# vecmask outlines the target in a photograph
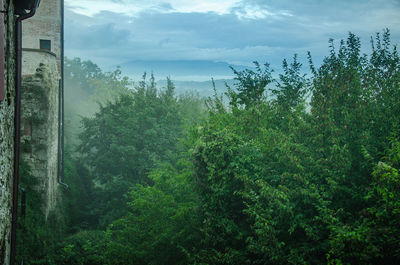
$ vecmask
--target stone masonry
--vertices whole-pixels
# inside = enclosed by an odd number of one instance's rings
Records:
[[[58,152],[58,95],[59,77],[55,59],[52,63],[46,64],[40,64],[34,75],[24,76],[22,79],[21,92],[22,102],[21,117],[22,121],[21,128],[21,157],[30,167],[31,173],[37,180],[38,185],[36,188],[41,192],[43,201],[42,210],[46,217],[55,209],[59,199],[57,178]]]
[[[40,183],[37,188],[41,191],[44,197],[43,212],[47,215],[51,209],[55,208],[56,197],[58,199],[57,176],[58,142],[58,96],[60,84],[62,67],[62,52],[61,37],[62,15],[61,0],[41,0],[41,4],[34,17],[23,22],[22,41],[23,45],[22,66],[22,114],[22,144],[26,146],[30,146],[31,150],[22,150],[21,158],[29,161],[33,174],[38,178]],[[14,151],[14,128],[16,73],[16,17],[14,13],[14,0],[0,0],[0,48],[0,168],[0,264],[9,265],[10,259],[12,214]],[[44,48],[40,46],[41,40],[51,44]],[[35,119],[41,120],[38,124],[32,125]]]
[[[58,184],[58,155],[59,138],[58,133],[59,119],[59,96],[62,66],[61,65],[62,47],[61,43],[62,11],[62,0],[42,0],[35,16],[22,22],[22,82],[21,93],[22,99],[21,110],[22,118],[21,131],[21,145],[29,148],[21,149],[21,157],[30,167],[31,173],[37,180],[37,189],[43,196],[42,210],[47,218],[50,212],[55,210],[60,196]],[[42,41],[49,43],[50,47],[41,47]]]
[[[41,0],[40,5],[36,12],[35,16],[23,22],[22,35],[23,53],[23,64],[22,75],[35,73],[32,68],[36,69],[39,65],[38,60],[25,60],[24,58],[28,58],[28,54],[37,53],[43,54],[44,51],[40,49],[40,40],[49,40],[51,44],[51,48],[49,52],[55,55],[55,58],[57,62],[59,74],[61,72],[61,52],[62,45],[61,45],[62,7],[61,8],[62,0]]]
[[[0,0],[0,10],[9,11],[0,15],[0,26],[3,30],[0,30],[3,34],[2,38],[0,39],[3,43],[4,49],[0,51],[3,55],[3,59],[0,63],[4,63],[4,75],[0,77],[4,79],[4,88],[5,96],[3,101],[0,101],[0,264],[8,265],[10,260],[10,245],[11,223],[12,197],[13,172],[14,152],[14,119],[15,97],[16,56],[15,51],[15,21],[13,1],[9,0]]]

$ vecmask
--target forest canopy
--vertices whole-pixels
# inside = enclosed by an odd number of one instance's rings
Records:
[[[24,248],[17,258],[27,264],[259,264],[398,264],[400,260],[400,62],[396,46],[391,44],[389,29],[371,39],[370,54],[362,54],[360,39],[352,33],[336,47],[331,39],[328,54],[319,66],[313,64],[312,53],[308,54],[310,74],[306,75],[306,67],[299,62],[297,55],[283,61],[282,70],[276,75],[268,64],[255,63],[254,69],[234,70],[235,83],[227,87],[224,95],[216,94],[205,100],[193,94],[175,95],[173,82],[168,78],[166,87],[158,88],[153,76],[144,74],[141,81],[133,83],[118,70],[106,74],[92,62],[78,59],[65,59],[66,86],[82,93],[79,104],[87,103],[82,119],[75,113],[66,117],[71,126],[68,131],[65,167],[65,180],[71,187],[64,191],[62,222],[45,229],[33,202],[22,226],[26,232],[19,235],[19,242]],[[66,107],[74,110],[74,100],[69,100]],[[76,126],[79,118],[81,127]]]

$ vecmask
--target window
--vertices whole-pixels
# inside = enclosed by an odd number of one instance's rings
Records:
[[[41,38],[40,43],[40,49],[51,51],[51,41],[49,40],[42,40]]]

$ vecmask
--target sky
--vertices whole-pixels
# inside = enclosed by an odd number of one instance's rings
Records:
[[[91,60],[105,70],[112,70],[118,65],[126,65],[135,61],[169,62],[180,61],[198,61],[221,62],[234,65],[249,66],[256,60],[262,63],[269,62],[274,69],[279,69],[283,58],[290,58],[296,53],[305,65],[307,51],[311,51],[314,61],[318,64],[328,53],[328,39],[333,38],[337,43],[351,32],[361,38],[364,53],[370,51],[370,37],[386,28],[390,28],[393,44],[400,44],[400,0],[338,0],[334,1],[320,0],[220,0],[146,0],[65,0],[65,55],[70,58],[79,57],[84,60]]]

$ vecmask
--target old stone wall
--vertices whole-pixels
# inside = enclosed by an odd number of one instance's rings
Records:
[[[43,202],[42,209],[47,217],[51,211],[55,210],[59,196],[57,179],[58,175],[58,105],[59,78],[56,60],[45,60],[48,64],[40,63],[35,74],[23,76],[21,89],[22,101],[21,116],[22,120],[21,129],[21,157],[30,167],[32,176],[36,177],[38,185],[36,188],[43,196]]]
[[[42,0],[33,18],[22,22],[22,101],[21,107],[22,133],[21,141],[24,148],[21,152],[21,156],[28,165],[37,185],[36,190],[43,195],[43,202],[42,209],[47,218],[50,212],[55,209],[59,198],[58,187],[58,150],[59,142],[58,129],[59,105],[58,101],[62,68],[61,64],[62,44],[61,46],[62,14],[62,0]],[[50,50],[40,46],[40,40],[51,41]]]
[[[37,50],[33,49],[23,48],[22,51],[22,76],[25,76],[34,74],[38,68],[40,64],[48,65],[46,67],[56,70],[58,67],[58,59],[54,53],[43,50]],[[52,71],[54,72],[54,76],[57,80],[61,79],[61,74],[57,71],[58,72]]]
[[[36,12],[35,16],[26,21],[23,21],[22,38],[23,48],[40,49],[40,39],[45,40],[51,40],[51,50],[49,51],[56,55],[59,72],[61,72],[61,25],[62,21],[61,20],[61,0],[41,0],[39,7]],[[37,67],[37,61],[26,61],[24,66],[31,67]]]
[[[14,122],[15,92],[16,59],[15,48],[15,19],[14,14],[13,1],[9,0],[3,0],[3,5],[0,5],[0,9],[8,12],[4,14],[0,25],[3,29],[4,50],[0,51],[4,54],[4,80],[5,96],[4,100],[0,102],[0,264],[9,265],[10,256],[11,215],[12,207],[12,194],[13,172],[14,150]]]
[[[23,148],[20,158],[26,160],[31,167],[33,175],[39,180],[37,189],[43,194],[43,210],[46,216],[56,207],[56,202],[59,198],[57,185],[58,135],[58,97],[61,68],[60,7],[61,0],[43,0],[34,19],[38,14],[50,12],[50,16],[46,15],[33,22],[29,19],[23,23],[23,44],[25,41],[23,56],[23,77],[21,90],[22,100],[22,135],[21,139]],[[4,66],[4,73],[0,78],[4,76],[4,85],[5,97],[0,102],[0,264],[8,265],[10,261],[10,254],[13,187],[14,149],[14,128],[16,73],[16,51],[15,34],[16,18],[14,14],[13,0],[0,0],[0,10],[5,12],[0,13],[0,24],[2,36],[0,40],[4,45],[4,49],[0,50],[0,59]],[[39,51],[39,38],[52,40],[51,51]]]

